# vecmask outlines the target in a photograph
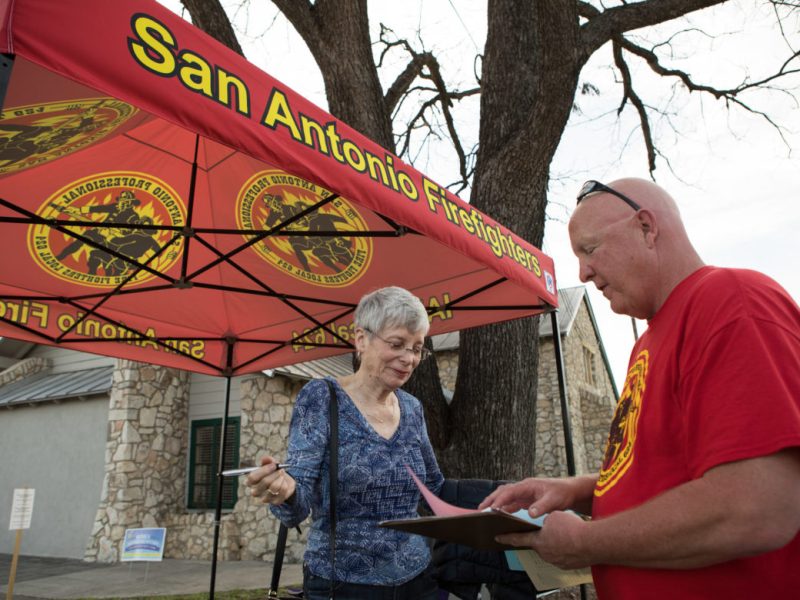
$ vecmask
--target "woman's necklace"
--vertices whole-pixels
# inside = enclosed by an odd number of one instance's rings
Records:
[[[385,425],[394,421],[395,413],[395,405],[396,403],[392,397],[390,412],[390,416],[382,418],[373,412],[370,412],[366,410],[365,402],[363,400],[359,400],[358,404],[359,404],[365,409],[361,411],[367,416],[374,420],[381,425]]]
[[[368,413],[366,414],[375,420],[382,425],[388,423],[386,421],[374,413]],[[390,423],[394,421],[395,404],[393,401],[390,408],[390,414],[388,418],[388,422]]]

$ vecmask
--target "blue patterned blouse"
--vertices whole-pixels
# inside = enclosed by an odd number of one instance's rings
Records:
[[[339,475],[337,497],[336,580],[360,584],[397,585],[412,579],[427,567],[431,556],[425,539],[419,536],[376,526],[379,521],[415,517],[421,496],[404,465],[409,466],[431,490],[438,494],[444,480],[431,447],[420,402],[413,396],[401,390],[396,391],[400,409],[400,423],[394,435],[387,441],[374,430],[338,382],[332,379],[337,396],[339,415]],[[322,380],[313,380],[303,387],[296,400],[291,422],[287,461],[295,466],[286,470],[297,482],[294,502],[271,507],[273,514],[289,527],[299,524],[311,513],[311,527],[304,559],[311,573],[330,580],[329,462],[328,451],[329,419],[329,386]]]

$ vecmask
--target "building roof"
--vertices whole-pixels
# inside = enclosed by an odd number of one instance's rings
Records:
[[[348,375],[353,373],[352,362],[352,353],[344,354],[296,364],[269,370],[264,372],[268,376],[282,375],[299,379],[307,379],[320,378],[330,375],[335,377]]]
[[[0,406],[9,408],[16,405],[38,402],[51,401],[85,397],[108,393],[111,389],[112,381],[113,365],[96,368],[76,371],[56,373],[40,373],[30,377],[16,381],[0,387]]]
[[[558,322],[561,335],[568,335],[574,323],[582,301],[586,295],[586,287],[582,285],[573,287],[560,289],[558,292],[559,303],[558,314]],[[545,315],[540,318],[539,333],[539,338],[552,336],[552,322],[548,315]]]

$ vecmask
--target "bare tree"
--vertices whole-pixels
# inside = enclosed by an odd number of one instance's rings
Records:
[[[376,62],[368,28],[367,0],[272,0],[305,40],[321,71],[331,112],[392,152],[408,152],[413,134],[448,136],[460,163],[455,189],[471,186],[470,202],[535,245],[542,246],[550,166],[579,90],[579,77],[590,56],[610,42],[623,91],[620,110],[630,102],[638,114],[652,172],[656,169],[657,147],[650,128],[650,109],[643,103],[628,65],[631,60],[643,59],[656,74],[677,80],[691,91],[710,94],[740,108],[758,113],[740,98],[749,89],[774,85],[778,78],[797,72],[797,52],[788,52],[771,77],[720,90],[695,80],[690,73],[670,67],[656,49],[636,42],[630,32],[664,23],[725,1],[721,0],[647,0],[604,8],[602,4],[571,0],[489,0],[487,40],[474,87],[463,90],[447,89],[436,56],[381,28],[379,57]],[[432,438],[447,476],[505,478],[520,477],[533,472],[535,428],[534,404],[538,357],[538,318],[529,318],[462,332],[456,392],[448,407],[441,392],[435,362],[423,363],[408,387],[424,402]],[[480,92],[480,131],[477,151],[463,148],[450,111],[454,102]],[[240,53],[218,0],[182,0],[195,22]],[[382,89],[377,71],[387,51],[407,53],[409,63],[387,90]],[[409,100],[413,94],[418,107],[410,121],[396,125],[400,132],[394,137],[392,118],[400,104]],[[776,10],[797,8],[795,2],[773,1]]]

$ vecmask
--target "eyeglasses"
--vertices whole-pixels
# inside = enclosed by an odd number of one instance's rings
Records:
[[[584,183],[577,196],[577,205],[587,196],[593,193],[600,192],[605,192],[614,195],[623,201],[636,211],[640,210],[641,206],[623,194],[595,180],[589,180]]]
[[[431,355],[431,351],[427,348],[423,346],[415,347],[406,347],[404,342],[396,340],[388,340],[378,335],[372,331],[363,327],[364,331],[377,338],[389,346],[389,347],[394,353],[399,355],[405,352],[410,352],[414,358],[421,362],[427,359]]]

